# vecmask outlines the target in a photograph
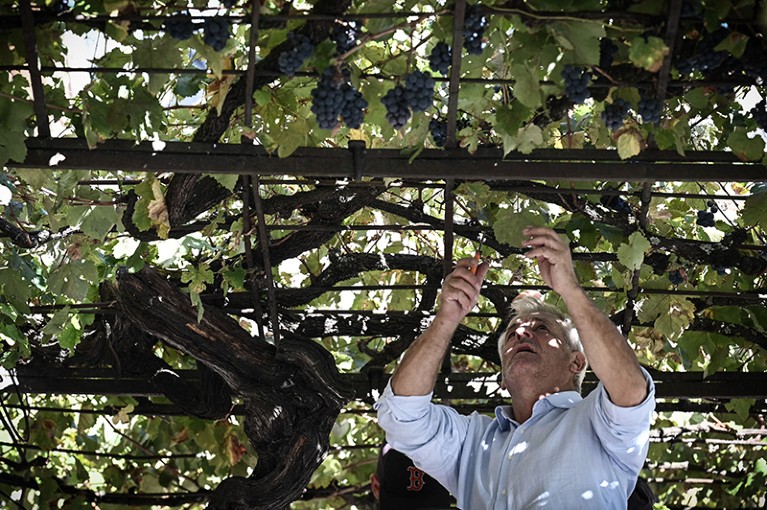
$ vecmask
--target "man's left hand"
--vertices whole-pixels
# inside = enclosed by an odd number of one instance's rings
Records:
[[[546,284],[552,289],[562,295],[581,288],[574,270],[570,248],[553,229],[542,227],[528,227],[523,230],[523,234],[528,238],[523,245],[531,248],[524,256],[537,260],[541,276]]]

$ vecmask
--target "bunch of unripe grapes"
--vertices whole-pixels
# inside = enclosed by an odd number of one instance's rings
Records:
[[[278,60],[278,66],[281,72],[289,76],[293,76],[303,64],[305,60],[313,54],[315,47],[309,38],[302,34],[294,32],[289,32],[287,38],[288,44],[288,48],[279,55]]]
[[[467,50],[469,54],[480,55],[484,48],[483,38],[484,32],[488,25],[488,21],[478,10],[473,4],[467,8],[464,20],[463,30],[464,40],[463,45]]]
[[[452,49],[444,42],[438,42],[432,50],[428,58],[431,71],[442,73],[442,75],[447,75],[449,66],[451,65],[452,59]]]
[[[362,94],[349,83],[350,73],[348,69],[344,68],[340,70],[332,66],[324,70],[316,88],[311,91],[312,99],[311,110],[314,114],[321,129],[332,130],[339,126],[339,116],[348,127],[357,129],[361,127],[364,116],[364,111],[368,105]]]
[[[609,129],[614,131],[621,127],[629,111],[630,105],[627,101],[621,98],[618,98],[614,100],[612,104],[606,104],[601,116],[606,125]]]
[[[696,224],[700,226],[707,227],[715,227],[714,214],[719,210],[714,201],[710,200],[706,202],[707,209],[698,210],[697,215]]]
[[[643,123],[659,124],[663,108],[663,103],[660,99],[649,97],[642,97],[638,103],[637,108],[637,114],[641,116]]]
[[[210,46],[216,51],[220,51],[225,47],[230,35],[230,23],[228,19],[223,17],[210,17],[205,19],[203,26],[203,41]]]
[[[195,33],[196,27],[189,13],[185,11],[183,12],[178,12],[174,14],[164,22],[163,28],[173,38],[180,40],[185,40],[190,38]]]
[[[575,66],[568,64],[563,69],[562,74],[565,85],[565,93],[574,104],[579,104],[584,102],[587,98],[591,97],[588,87],[591,82],[591,77],[585,68]]]

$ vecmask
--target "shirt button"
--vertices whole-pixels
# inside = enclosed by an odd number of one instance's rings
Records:
[[[505,489],[504,489],[501,491],[503,495],[506,495],[507,494],[507,490]]]

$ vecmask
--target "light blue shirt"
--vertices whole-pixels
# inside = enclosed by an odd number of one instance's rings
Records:
[[[655,405],[653,383],[648,373],[643,370],[648,386],[648,397],[636,407],[620,407],[612,403],[602,383],[584,399],[575,391],[555,393],[536,402],[530,419],[521,424],[513,420],[510,406],[497,406],[494,419],[476,412],[468,416],[461,415],[452,408],[431,403],[431,395],[411,397],[395,396],[389,384],[376,404],[380,426],[386,431],[387,442],[413,459],[415,465],[442,483],[457,499],[458,507],[465,510],[549,508],[553,510],[566,509],[625,509],[648,451],[650,422]]]

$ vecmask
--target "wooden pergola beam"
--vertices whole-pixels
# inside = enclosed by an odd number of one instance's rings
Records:
[[[10,167],[33,168],[44,171],[57,169],[138,172],[167,172],[201,174],[233,174],[286,175],[351,179],[358,177],[424,179],[517,180],[617,181],[621,182],[672,181],[714,182],[727,181],[753,182],[767,180],[767,170],[760,162],[743,162],[730,152],[698,151],[682,156],[673,151],[648,150],[627,161],[620,160],[616,151],[540,149],[529,154],[511,153],[504,157],[501,148],[480,148],[473,155],[462,149],[443,150],[425,149],[412,161],[398,149],[365,149],[355,156],[352,150],[341,148],[299,148],[289,157],[282,158],[269,154],[263,146],[234,144],[170,142],[135,142],[124,140],[109,140],[90,150],[83,139],[27,139],[28,155],[23,163],[9,162]]]

